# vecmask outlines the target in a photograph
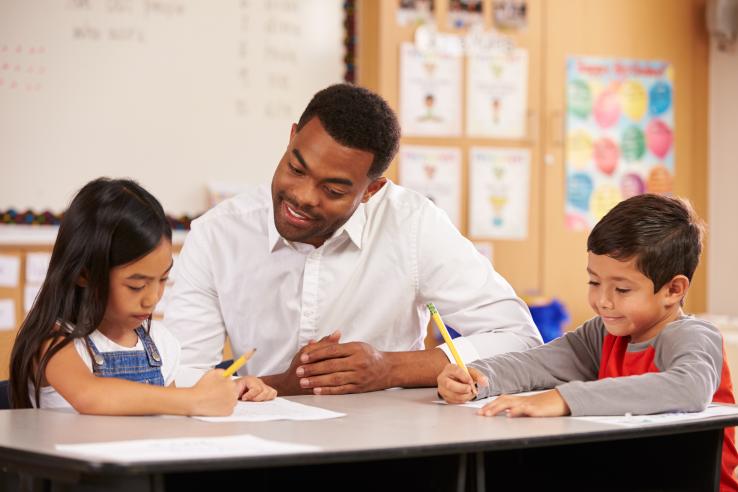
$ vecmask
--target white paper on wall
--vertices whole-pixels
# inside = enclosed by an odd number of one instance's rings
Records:
[[[528,220],[530,177],[530,150],[522,148],[473,147],[470,151],[470,168],[469,187],[470,197],[469,214],[470,236],[477,238],[514,239],[524,240],[528,234]]]
[[[451,147],[410,146],[403,145],[400,150],[399,183],[424,195],[445,211],[454,225],[459,229],[461,218],[460,206],[461,200],[461,152],[459,148]]]
[[[27,284],[24,288],[24,296],[23,300],[24,308],[24,312],[27,314],[30,310],[42,286],[38,284]]]
[[[0,255],[0,287],[16,288],[19,284],[20,260],[19,256],[10,255]]]
[[[0,299],[0,330],[6,331],[15,329],[16,325],[16,321],[15,310],[16,310],[15,301],[12,299]]]
[[[26,283],[42,284],[45,278],[51,256],[51,253],[37,252],[30,252],[26,254]]]

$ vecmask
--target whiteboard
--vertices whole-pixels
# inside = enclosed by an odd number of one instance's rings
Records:
[[[206,185],[212,181],[242,184],[268,182],[288,142],[291,123],[296,122],[314,92],[343,79],[343,13],[341,0],[0,0],[0,209],[63,211],[76,190],[96,176],[133,177],[159,198],[168,214],[198,214],[206,208]]]

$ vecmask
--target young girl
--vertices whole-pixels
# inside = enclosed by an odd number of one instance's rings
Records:
[[[150,323],[153,309],[161,297],[172,263],[171,230],[161,206],[154,197],[133,181],[100,178],[89,183],[81,189],[64,215],[53,250],[46,279],[32,308],[20,329],[11,354],[10,383],[11,400],[14,408],[61,408],[70,406],[81,413],[115,415],[166,414],[197,415],[230,415],[241,393],[244,399],[261,401],[274,398],[277,392],[257,378],[248,376],[236,381],[224,377],[221,370],[209,371],[193,388],[176,388],[173,383],[179,361],[180,344],[163,326]]]

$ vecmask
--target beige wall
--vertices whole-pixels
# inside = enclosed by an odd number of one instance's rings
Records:
[[[570,55],[666,60],[673,64],[675,73],[676,174],[674,192],[690,199],[700,215],[707,216],[707,107],[709,43],[704,21],[705,0],[527,0],[528,24],[526,29],[509,32],[517,44],[528,49],[530,57],[528,108],[530,134],[528,140],[512,141],[460,137],[452,138],[404,137],[402,143],[453,146],[462,148],[463,156],[472,145],[519,146],[530,148],[532,155],[529,236],[526,241],[494,240],[494,266],[521,295],[536,293],[561,299],[571,315],[570,329],[593,316],[586,300],[586,233],[568,230],[564,228],[565,179],[563,126],[566,110],[565,59]],[[379,92],[397,109],[399,99],[399,43],[413,39],[412,26],[397,27],[393,15],[398,0],[364,0],[359,3],[358,71],[360,83]],[[702,264],[695,275],[686,308],[690,312],[700,313],[706,311],[706,269]],[[461,33],[445,27],[446,3],[441,1],[435,15],[439,30]],[[483,0],[485,12],[491,12],[492,0]],[[484,23],[490,28],[492,19],[489,14]],[[391,167],[389,177],[397,177]],[[460,231],[467,233],[463,223]]]
[[[736,279],[738,275],[738,256],[735,251],[738,240],[738,158],[738,44],[732,53],[718,51],[713,41],[710,48],[709,117],[709,195],[708,292],[708,310],[713,313],[738,316],[738,305]]]

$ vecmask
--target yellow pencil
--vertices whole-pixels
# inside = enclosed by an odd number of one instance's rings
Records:
[[[469,374],[469,372],[458,352],[446,327],[433,303],[427,303],[431,316],[439,330],[445,342],[448,346],[457,365]],[[475,395],[477,394],[476,385],[472,384],[472,390]]]
[[[256,347],[249,352],[245,353],[231,364],[223,373],[223,377],[229,377],[236,373],[245,363],[249,360],[256,350]]]

